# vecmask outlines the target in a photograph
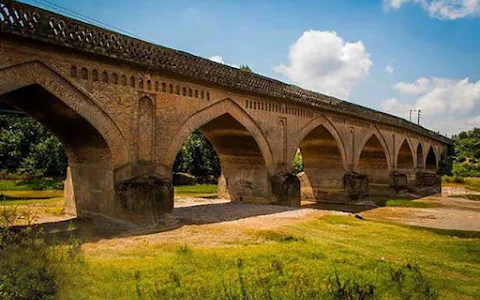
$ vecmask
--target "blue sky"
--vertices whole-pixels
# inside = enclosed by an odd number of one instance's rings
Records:
[[[480,0],[383,0],[249,1],[222,1],[186,0],[166,1],[142,0],[135,1],[77,0],[47,0],[50,2],[130,32],[146,40],[208,58],[212,58],[233,65],[247,64],[256,72],[271,77],[407,118],[409,109],[423,109],[423,126],[448,135],[480,125]],[[52,8],[41,4],[43,0],[25,2],[52,10]]]

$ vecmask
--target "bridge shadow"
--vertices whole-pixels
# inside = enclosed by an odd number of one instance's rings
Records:
[[[67,220],[50,222],[34,225],[34,227],[41,227],[45,232],[48,241],[55,243],[63,242],[73,239],[82,242],[95,242],[104,239],[120,238],[153,234],[170,231],[180,228],[186,225],[203,225],[234,221],[254,217],[278,214],[306,209],[310,209],[326,211],[336,211],[352,213],[357,213],[375,208],[374,206],[369,206],[329,203],[322,203],[303,201],[301,207],[291,207],[275,205],[243,203],[244,202],[230,202],[223,200],[219,200],[203,199],[196,203],[180,205],[174,208],[171,214],[167,215],[163,221],[152,227],[143,228],[133,226],[125,222],[119,222],[100,217],[90,218],[72,218]],[[25,226],[17,226],[14,230],[21,230]]]

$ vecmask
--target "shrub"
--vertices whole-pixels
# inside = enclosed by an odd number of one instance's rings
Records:
[[[44,239],[44,233],[42,229],[30,226],[26,226],[21,228],[12,227],[13,222],[17,219],[16,213],[16,209],[8,210],[4,207],[1,221],[0,234],[0,299],[54,299],[58,291],[58,286],[62,279],[60,275],[62,264],[68,261],[71,262],[77,253],[78,245],[70,245],[69,247],[49,246]]]
[[[327,293],[334,299],[343,299],[347,300],[362,299],[374,299],[375,286],[373,283],[367,282],[364,278],[360,277],[356,277],[355,279],[342,279],[336,270],[334,275],[329,277],[327,281]]]
[[[452,172],[454,176],[471,177],[480,177],[480,164],[475,164],[470,162],[464,161],[466,162],[456,163],[454,164]]]

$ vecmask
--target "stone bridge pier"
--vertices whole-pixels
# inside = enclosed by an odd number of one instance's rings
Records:
[[[452,140],[402,119],[367,108],[182,52],[132,38],[19,2],[0,0],[0,101],[39,121],[60,139],[67,154],[69,167],[65,187],[66,210],[81,217],[96,215],[143,224],[156,223],[173,209],[172,170],[176,156],[191,133],[197,129],[212,143],[220,159],[222,175],[219,179],[219,196],[236,201],[298,206],[302,200],[356,203],[395,196],[414,197],[438,192],[440,184],[436,171]],[[299,149],[303,155],[304,171],[299,177],[292,174],[295,154]]]

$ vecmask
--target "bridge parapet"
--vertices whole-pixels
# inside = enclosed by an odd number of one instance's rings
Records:
[[[449,139],[429,130],[400,118],[305,89],[256,74],[247,72],[180,51],[152,44],[124,35],[85,23],[29,5],[12,1],[0,0],[0,34],[25,38],[93,54],[105,56],[131,63],[135,65],[201,81],[244,92],[280,99],[326,110],[388,125],[399,127],[430,137],[443,143],[451,144]]]

